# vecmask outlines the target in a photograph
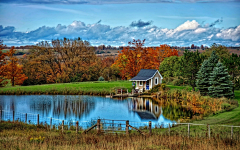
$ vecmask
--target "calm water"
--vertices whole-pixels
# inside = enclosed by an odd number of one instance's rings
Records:
[[[162,107],[155,102],[148,98],[129,98],[122,100],[113,99],[109,98],[94,96],[64,95],[19,95],[21,96],[13,95],[0,95],[0,109],[7,111],[14,111],[20,113],[24,113],[39,114],[40,117],[45,118],[50,117],[61,120],[84,121],[88,121],[92,119],[101,118],[117,120],[126,120],[138,122],[144,122],[151,121],[155,124],[168,123],[172,123],[178,120],[175,114],[171,113],[180,110],[169,107]],[[5,115],[5,120],[9,119],[11,120],[12,115]]]

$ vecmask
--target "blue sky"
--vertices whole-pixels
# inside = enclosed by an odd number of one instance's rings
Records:
[[[240,0],[213,0],[209,1],[203,0],[117,0],[40,0],[0,0],[0,38],[7,46],[32,45],[43,40],[48,40],[66,37],[71,38],[81,37],[82,39],[87,40],[93,45],[101,45],[101,44],[118,46],[125,45],[133,39],[146,39],[145,46],[158,46],[161,44],[166,44],[180,46],[190,46],[191,44],[202,45],[209,45],[216,43],[228,46],[240,46]]]

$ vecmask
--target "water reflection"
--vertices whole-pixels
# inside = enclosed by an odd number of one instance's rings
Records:
[[[141,119],[142,120],[153,120],[157,121],[161,114],[161,107],[157,104],[152,102],[154,101],[149,98],[132,98],[132,101],[131,110],[137,113]]]
[[[61,95],[19,95],[21,96],[13,95],[0,95],[0,107],[2,110],[19,112],[26,113],[39,114],[39,116],[43,118],[50,117],[55,118],[61,120],[84,121],[88,121],[92,119],[101,118],[117,120],[127,120],[131,121],[140,122],[152,121],[153,124],[172,123],[173,121],[177,121],[178,118],[174,117],[172,119],[172,115],[175,110],[170,107],[161,106],[161,105],[149,98],[128,98],[123,100],[119,100],[108,98],[95,96]],[[181,109],[178,111],[182,111]]]

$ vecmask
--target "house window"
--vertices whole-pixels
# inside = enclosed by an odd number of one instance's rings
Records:
[[[159,84],[158,83],[158,77],[155,77],[155,85]]]
[[[158,106],[155,106],[155,113],[158,113]]]
[[[139,84],[139,86],[143,86],[143,81],[140,81]]]

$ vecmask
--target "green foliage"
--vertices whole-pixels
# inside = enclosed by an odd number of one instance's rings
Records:
[[[237,56],[239,55],[233,53],[229,58],[225,58],[221,59],[224,61],[222,61],[224,65],[225,65],[228,70],[228,72],[231,77],[232,78],[230,78],[234,85],[233,88],[233,92],[235,88],[236,89],[239,89],[240,87],[240,75],[239,77],[240,73],[240,56]]]
[[[98,81],[105,81],[103,77],[101,75],[98,79]]]
[[[180,62],[180,66],[182,75],[188,81],[186,81],[188,85],[191,85],[192,89],[195,90],[196,84],[196,79],[197,79],[196,75],[198,72],[205,57],[201,55],[198,51],[196,52],[192,52],[185,50],[184,54]]]
[[[212,74],[213,69],[216,65],[219,59],[219,57],[217,56],[215,51],[213,51],[210,58],[209,59],[204,61],[200,69],[197,74],[197,78],[196,83],[197,87],[199,90],[202,96],[203,95],[208,95],[208,87],[212,86],[211,85],[209,79],[211,72]]]
[[[222,97],[233,98],[234,96],[234,94],[232,90],[233,88],[233,84],[230,80],[230,77],[228,73],[226,68],[225,67],[221,62],[218,62],[216,66],[216,68],[215,66],[212,73],[210,73],[210,75],[209,80],[211,85],[208,89],[209,91],[209,95],[213,97]]]
[[[159,70],[159,71],[163,77],[172,77],[179,76],[180,74],[180,70],[179,70],[181,57],[175,56],[170,56],[172,57],[168,57],[163,60],[160,65]]]
[[[230,56],[230,54],[227,48],[227,47],[214,43],[209,49],[206,49],[206,51],[202,53],[206,58],[209,58],[214,50],[219,57],[222,62],[223,58],[227,58],[227,60]]]

